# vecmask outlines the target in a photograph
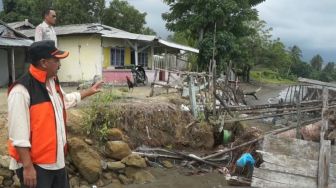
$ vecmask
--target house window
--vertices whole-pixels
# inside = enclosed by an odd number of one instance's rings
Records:
[[[125,49],[123,48],[111,48],[111,65],[116,67],[120,67],[124,66]]]
[[[142,53],[138,53],[138,64],[144,67],[147,67],[148,63],[148,53],[146,52],[140,52]]]

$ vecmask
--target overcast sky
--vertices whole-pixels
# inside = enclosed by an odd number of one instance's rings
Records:
[[[336,24],[332,23],[336,21],[336,0],[266,0],[265,2],[257,6],[259,12],[260,18],[266,21],[269,27],[273,28],[272,35],[273,33],[274,38],[280,38],[286,45],[288,47],[296,44],[302,49],[304,58],[306,60],[310,60],[312,56],[318,53],[324,58],[325,62],[332,61],[336,61]],[[157,32],[161,37],[166,38],[169,33],[165,28],[165,24],[161,17],[161,13],[168,11],[169,7],[162,2],[162,0],[129,0],[127,1],[141,11],[148,13],[147,19],[147,24]]]
[[[336,61],[336,24],[332,24],[336,21],[336,0],[266,0],[265,2],[257,6],[260,18],[266,21],[269,27],[273,28],[272,34],[274,38],[280,38],[286,45],[288,47],[296,44],[302,49],[304,58],[306,60],[310,60],[314,55],[319,54],[323,57],[325,62],[332,61]],[[132,5],[142,12],[147,12],[147,18],[146,16],[147,25],[155,30],[161,38],[165,38],[171,33],[165,29],[165,22],[161,19],[161,14],[168,11],[169,7],[160,0],[126,0]],[[111,0],[106,0],[107,4]]]
[[[305,60],[310,60],[312,56],[318,53],[323,57],[325,62],[332,61],[336,61],[336,25],[332,23],[336,22],[336,0],[319,0],[321,1],[313,0],[267,0],[258,6],[259,14],[260,18],[266,21],[269,26],[273,28],[273,32],[272,33],[274,37],[278,37],[288,46],[297,45],[302,49]]]

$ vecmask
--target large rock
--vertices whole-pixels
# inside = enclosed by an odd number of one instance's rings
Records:
[[[0,186],[3,184],[4,178],[3,176],[0,176]]]
[[[121,173],[118,177],[121,182],[126,185],[133,183],[133,180],[129,178],[122,174]]]
[[[122,141],[124,138],[123,132],[119,129],[117,128],[114,128],[107,130],[106,136],[107,134],[107,139],[110,141]]]
[[[6,187],[12,187],[12,186],[14,182],[12,179],[6,179],[3,181],[3,185]]]
[[[139,184],[143,184],[153,182],[155,179],[155,177],[149,172],[145,170],[137,168],[131,167],[127,167],[125,171],[126,176],[134,181],[134,183]]]
[[[110,170],[117,170],[124,169],[126,167],[125,164],[119,161],[117,162],[107,162],[107,168]]]
[[[16,188],[20,188],[21,186],[20,181],[17,175],[14,175],[12,179],[14,182],[12,186],[12,187]]]
[[[142,168],[148,167],[147,166],[145,159],[140,156],[137,154],[132,154],[128,156],[121,160],[123,161],[120,161],[128,166],[130,166]]]
[[[164,160],[163,162],[162,160],[162,165],[167,168],[173,168],[174,167],[172,163],[170,161]]]
[[[0,168],[0,176],[4,177],[6,179],[11,179],[13,175],[13,171],[9,170],[10,169]]]
[[[67,111],[67,131],[75,135],[83,135],[87,132],[86,131],[85,127],[83,127],[83,120],[85,119],[85,115],[86,115],[81,109],[75,108],[77,109],[71,109]]]
[[[106,155],[111,158],[113,159],[120,160],[126,157],[131,154],[131,149],[130,149],[128,144],[122,141],[108,141],[105,147]]]
[[[0,167],[8,169],[9,167],[10,161],[10,157],[5,155],[6,156],[1,156],[0,154]]]
[[[72,177],[72,179],[71,177],[69,181],[70,187],[79,187],[80,185],[80,181],[78,177]]]
[[[69,140],[69,143],[70,155],[74,164],[80,173],[89,183],[93,183],[97,181],[99,177],[102,172],[101,161],[100,156],[92,149],[81,139],[77,138],[73,138]]]

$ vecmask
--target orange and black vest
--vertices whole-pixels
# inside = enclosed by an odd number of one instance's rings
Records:
[[[34,164],[51,164],[56,163],[57,157],[57,137],[56,118],[54,109],[46,87],[47,73],[31,65],[27,74],[17,81],[9,88],[8,93],[10,93],[11,89],[17,84],[23,85],[28,91],[30,98],[30,104],[29,108],[30,118],[30,140],[31,146],[30,151],[31,159]],[[15,147],[13,146],[11,141],[9,140],[8,148],[10,156],[19,161],[21,161]],[[56,89],[62,100],[63,104],[63,113],[64,123],[66,116],[64,106],[64,102],[63,97],[57,77],[56,79],[55,77]]]

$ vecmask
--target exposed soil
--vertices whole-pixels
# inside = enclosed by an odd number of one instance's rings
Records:
[[[213,144],[213,131],[211,127],[205,124],[196,124],[189,126],[194,120],[190,114],[185,112],[180,111],[179,106],[187,101],[178,99],[173,95],[163,95],[151,98],[147,98],[150,91],[149,87],[135,88],[133,92],[121,92],[126,99],[122,99],[117,102],[107,104],[101,109],[101,113],[96,116],[94,121],[96,126],[102,126],[105,122],[108,127],[117,127],[124,131],[133,147],[134,148],[142,144],[154,147],[165,147],[184,148],[190,150],[194,149],[199,151],[205,148],[210,151]],[[152,184],[138,185],[127,185],[126,188],[153,188],[160,187],[164,188],[177,187],[214,188],[228,187],[224,175],[215,172],[195,175],[188,175],[189,170],[176,168],[171,169],[157,168],[149,168],[150,172],[157,178]],[[88,112],[83,113],[83,109],[87,110],[90,104],[90,100],[84,100],[82,104],[72,110],[69,111],[70,130],[71,134],[86,136],[85,125],[84,119]],[[5,90],[0,90],[0,97],[4,100],[0,100],[0,154],[6,154],[6,144],[8,136],[6,115],[7,107]],[[260,92],[256,93],[259,100],[249,99],[247,104],[265,104],[272,97],[276,97],[281,90],[288,86],[278,85],[263,85]],[[257,127],[257,131],[244,134],[239,134],[247,141],[261,132],[270,130],[273,127],[259,120],[255,121],[244,122],[243,127]],[[255,85],[242,85],[243,88],[249,91],[258,89],[261,86]],[[244,148],[244,150],[237,152],[235,156],[239,156],[242,152],[252,148]],[[91,133],[91,139],[97,139],[96,135]],[[65,88],[66,91],[72,91],[74,88]],[[242,141],[238,139],[234,145],[237,145]],[[115,118],[116,114],[122,118]],[[108,119],[118,120],[112,122]],[[117,91],[121,88],[113,88]]]

